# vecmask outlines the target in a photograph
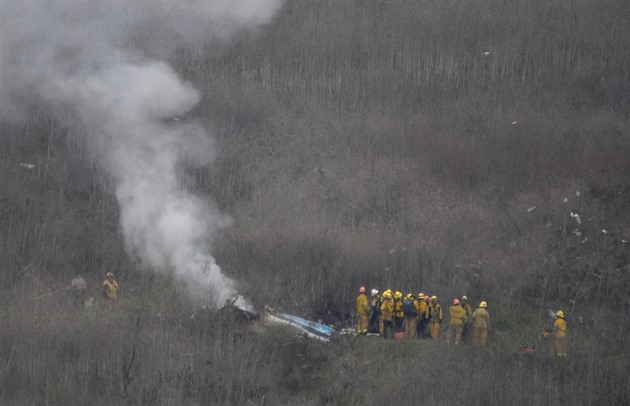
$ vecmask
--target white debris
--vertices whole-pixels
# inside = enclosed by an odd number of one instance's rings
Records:
[[[27,163],[20,163],[19,166],[25,168],[29,170],[31,170],[35,168],[35,165]]]
[[[575,213],[571,212],[570,215],[578,224],[581,224],[581,219],[578,213]]]
[[[588,238],[586,237],[582,240],[582,244],[586,243],[588,240]]]
[[[626,244],[627,242],[627,240],[621,240],[622,243]]]
[[[528,208],[527,211],[527,212],[531,212],[535,210],[536,210],[536,206],[532,206]]]
[[[602,232],[603,234],[607,234],[607,230],[605,229],[603,229]]]
[[[483,53],[485,54],[483,55],[487,56],[491,53],[487,51]]]
[[[519,122],[518,121],[514,121],[510,124],[515,125]]]
[[[580,197],[579,196],[581,195],[580,191],[576,191],[576,196]]]
[[[579,236],[581,235],[581,231],[580,231],[577,229],[573,231],[573,234],[577,235],[575,236]]]
[[[565,197],[563,200],[564,203],[567,203],[568,202],[568,198]]]
[[[393,248],[389,250],[389,254],[392,255],[396,252],[395,248]]]

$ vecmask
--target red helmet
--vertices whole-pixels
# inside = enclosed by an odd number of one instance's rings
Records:
[[[366,288],[363,286],[361,286],[359,290],[360,293],[364,293],[366,292]]]
[[[458,299],[456,297],[453,301],[453,305],[459,305],[460,303]]]

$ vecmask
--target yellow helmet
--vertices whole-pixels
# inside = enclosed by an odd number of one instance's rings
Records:
[[[421,291],[418,296],[419,299],[424,299],[425,296]]]
[[[392,297],[391,293],[389,291],[385,291],[382,296],[383,296],[383,298],[387,299],[391,299]]]
[[[560,310],[555,314],[559,317],[564,318],[564,314],[562,310]]]
[[[413,295],[414,294],[409,293],[406,297],[406,299],[410,300],[414,298]]]
[[[394,297],[399,299],[400,298],[402,297],[402,293],[400,291],[396,291],[394,295]]]
[[[485,308],[487,307],[487,303],[486,301],[482,301],[479,306],[481,308]]]
[[[438,299],[437,296],[433,295],[435,296],[431,296],[430,300],[437,300]]]

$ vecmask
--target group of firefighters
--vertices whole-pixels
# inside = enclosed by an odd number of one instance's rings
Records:
[[[443,312],[437,296],[425,294],[421,292],[417,295],[410,293],[405,296],[399,291],[393,292],[389,288],[381,294],[377,289],[373,289],[369,298],[365,287],[361,285],[356,302],[358,319],[357,334],[364,335],[371,333],[378,334],[387,339],[402,337],[409,339],[416,338],[430,338],[436,341],[440,336],[440,332],[443,319]],[[487,310],[488,305],[486,301],[481,301],[474,312],[466,296],[454,299],[449,309],[450,319],[449,325],[445,332],[446,341],[459,344],[470,340],[474,343],[485,345],[488,339],[488,330],[490,326],[490,316]],[[566,325],[563,311],[559,310],[556,314],[556,319],[553,331],[546,333],[553,337],[556,354],[560,356],[566,356],[566,350],[564,341],[566,334]]]

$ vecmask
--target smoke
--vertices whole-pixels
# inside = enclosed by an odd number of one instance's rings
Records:
[[[255,28],[268,21],[280,7],[280,0],[218,1],[151,2],[129,1],[0,1],[1,74],[0,79],[0,120],[14,120],[22,114],[20,106],[30,103],[46,103],[68,125],[90,130],[85,135],[100,146],[102,166],[112,174],[121,211],[121,227],[128,253],[151,269],[172,273],[186,285],[192,297],[211,304],[221,303],[236,294],[235,283],[223,274],[208,250],[208,242],[214,232],[228,221],[203,198],[182,190],[177,172],[183,164],[207,165],[215,155],[211,139],[199,124],[187,119],[176,121],[172,118],[185,116],[199,100],[200,95],[190,84],[181,80],[170,66],[162,60],[180,46],[202,46],[208,43],[226,43],[238,30]],[[75,126],[77,116],[81,126]]]

